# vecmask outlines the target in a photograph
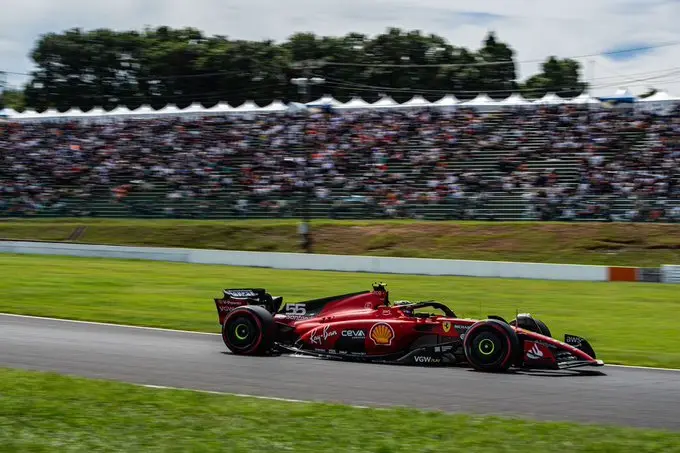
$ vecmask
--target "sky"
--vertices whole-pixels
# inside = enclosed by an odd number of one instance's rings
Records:
[[[585,78],[593,84],[593,95],[603,96],[613,94],[618,88],[627,88],[635,94],[642,94],[652,87],[680,96],[680,28],[676,25],[680,14],[680,0],[479,0],[472,2],[445,0],[128,0],[103,1],[79,0],[0,0],[0,71],[26,73],[33,67],[28,54],[41,34],[79,27],[83,29],[108,28],[119,30],[141,29],[145,26],[195,27],[209,34],[221,34],[231,38],[282,41],[295,32],[304,31],[339,36],[353,31],[375,36],[392,26],[410,30],[417,29],[442,36],[455,45],[477,50],[488,31],[494,31],[500,40],[510,44],[516,52],[519,79],[523,80],[539,71],[540,61],[553,54],[561,58],[596,55],[577,59],[583,64]],[[9,74],[7,80],[11,86],[19,86],[27,80],[25,76]],[[630,50],[660,45],[665,46],[642,50]]]

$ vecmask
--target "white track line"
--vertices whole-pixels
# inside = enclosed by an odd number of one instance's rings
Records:
[[[641,366],[626,365],[612,364],[606,364],[605,362],[605,366],[610,367],[627,368],[631,369],[648,370],[663,371],[667,371],[680,372],[680,369],[666,368],[659,367]]]
[[[339,403],[334,403],[318,401],[303,400],[277,397],[266,396],[225,392],[196,389],[146,384],[132,384],[134,385],[154,389],[195,392],[200,393],[210,394],[224,396],[229,396],[243,398],[248,398],[273,401],[308,404],[341,404]],[[342,405],[345,406],[357,409],[363,409],[386,410],[386,408],[376,407],[372,408],[368,406],[354,405]]]
[[[192,331],[164,328],[140,326],[90,321],[75,320],[58,318],[36,316],[30,315],[23,315],[0,312],[0,316],[43,320],[56,321],[60,322],[93,325],[99,325],[115,327],[145,330],[189,334],[215,336],[219,336],[219,333],[213,333],[196,331]],[[609,364],[605,364],[605,366],[610,367],[626,368],[635,369],[646,370],[667,371],[680,372],[680,369],[640,366]],[[249,395],[238,395],[226,393],[224,394],[239,396],[251,396]]]
[[[243,394],[196,389],[174,387],[168,386],[145,384],[132,384],[134,385],[148,388],[165,390],[186,391],[209,394],[227,396],[233,396],[238,397],[260,399],[277,401],[295,403],[313,404],[313,401],[302,400],[285,398]]]
[[[28,315],[23,315],[0,312],[0,316],[13,317],[19,318],[34,319],[54,321],[69,323],[109,326],[123,328],[138,329],[156,331],[202,335],[211,335],[209,336],[221,335],[218,333],[214,333],[195,331],[173,329],[132,325],[109,323],[92,321],[88,321],[67,319],[47,317]],[[219,322],[215,324],[219,327]]]

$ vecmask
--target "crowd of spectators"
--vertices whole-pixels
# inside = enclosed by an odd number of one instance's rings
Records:
[[[487,113],[465,110],[449,111],[374,111],[233,117],[131,119],[126,121],[46,123],[0,123],[0,215],[25,215],[46,212],[65,215],[93,215],[104,199],[140,214],[201,215],[221,208],[236,216],[249,216],[255,208],[276,215],[288,215],[299,209],[306,190],[315,206],[325,206],[330,216],[338,216],[348,211],[371,216],[402,217],[425,217],[430,207],[439,205],[448,218],[495,218],[493,198],[520,199],[524,218],[559,219],[603,218],[613,220],[680,220],[680,110],[668,116],[658,116],[629,109],[558,107]],[[623,210],[615,208],[619,200],[631,200]]]

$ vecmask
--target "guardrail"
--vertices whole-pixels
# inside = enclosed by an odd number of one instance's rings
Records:
[[[673,283],[680,284],[680,265],[663,265],[661,271],[662,275],[660,280],[665,283]]]
[[[378,274],[402,274],[526,279],[581,281],[635,281],[658,282],[676,278],[677,272],[643,268],[582,265],[458,260],[313,254],[234,251],[179,248],[140,247],[19,241],[0,241],[0,253],[129,259],[205,264],[271,268],[275,269],[362,272]]]

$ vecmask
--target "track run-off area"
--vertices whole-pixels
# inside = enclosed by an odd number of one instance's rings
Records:
[[[240,357],[229,354],[218,334],[186,332],[161,329],[0,314],[0,366],[127,382],[141,385],[189,389],[297,401],[333,402],[366,407],[388,407],[401,406],[457,413],[517,416],[546,421],[568,421],[680,430],[680,372],[675,370],[608,366],[598,369],[602,375],[580,375],[559,372],[541,373],[484,374],[465,368],[435,368],[349,363],[301,357]]]

